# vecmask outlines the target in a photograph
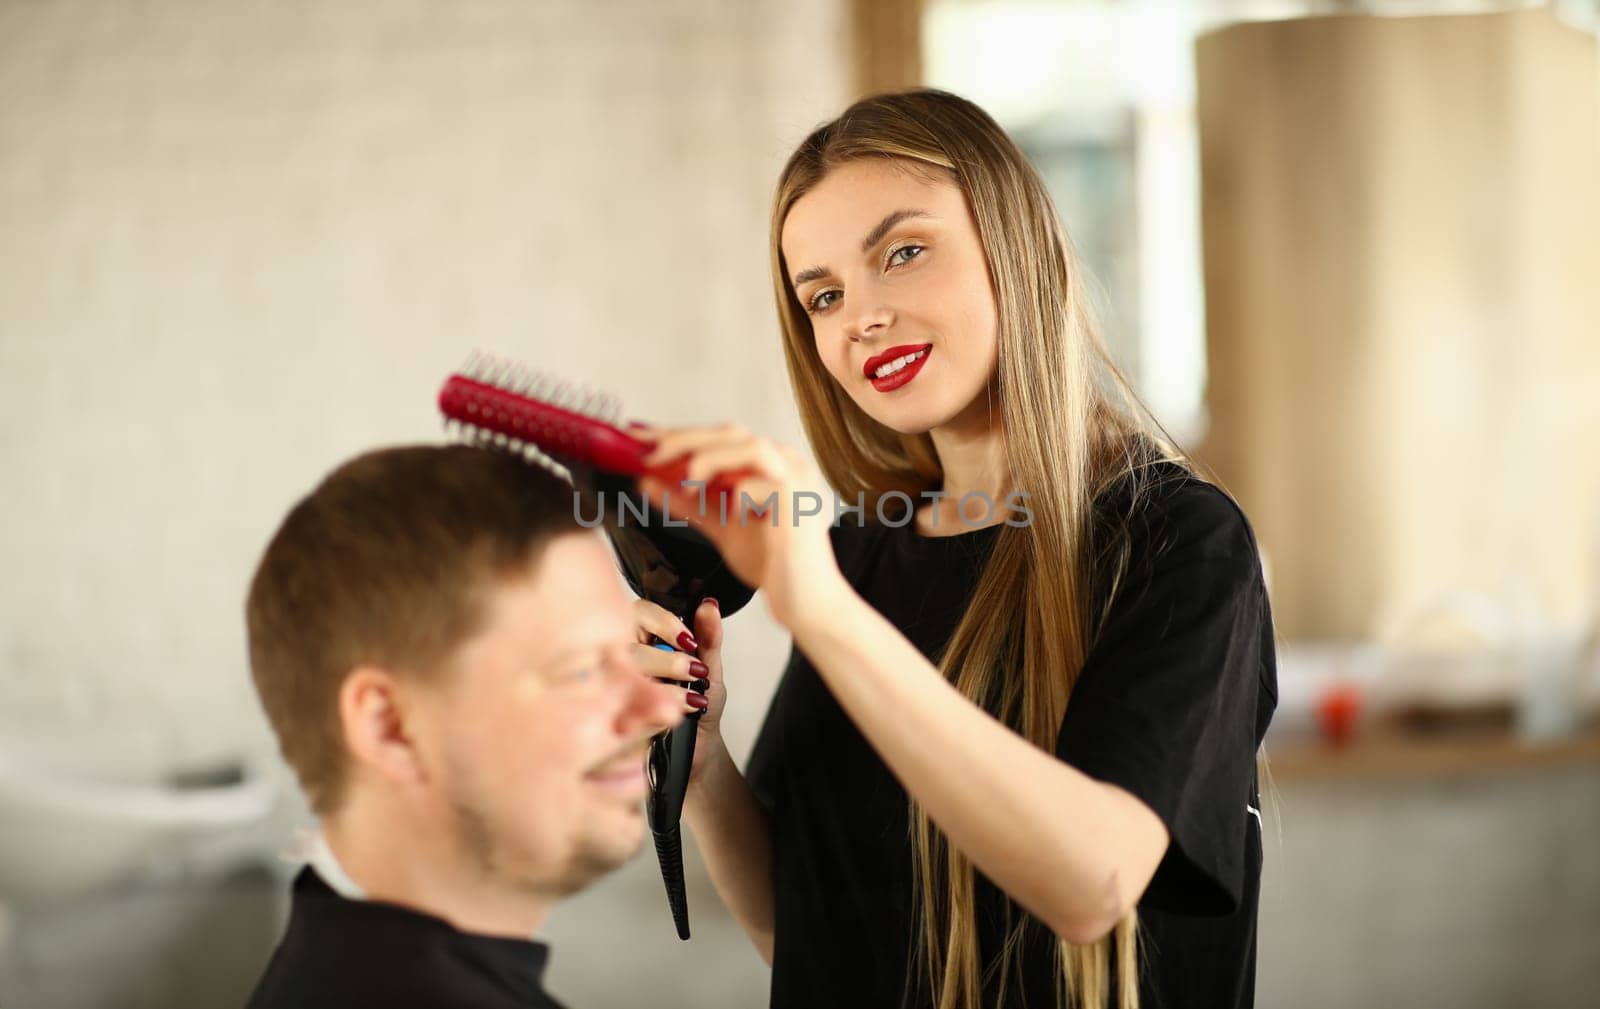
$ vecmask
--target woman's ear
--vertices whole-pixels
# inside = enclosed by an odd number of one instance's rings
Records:
[[[342,735],[358,774],[375,774],[402,787],[413,787],[428,781],[427,767],[419,748],[414,713],[406,701],[406,685],[385,668],[363,665],[355,668],[345,678],[339,690],[338,705]]]

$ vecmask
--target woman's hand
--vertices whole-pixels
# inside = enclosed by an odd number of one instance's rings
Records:
[[[633,603],[636,632],[635,660],[647,676],[688,683],[704,678],[710,683],[703,696],[708,703],[698,721],[697,738],[690,774],[691,782],[697,778],[714,743],[720,741],[720,718],[727,702],[721,658],[722,630],[719,608],[715,600],[707,598],[697,607],[693,632],[662,606],[637,598]],[[652,635],[684,650],[666,651],[650,643]],[[686,714],[700,709],[686,701],[684,707]],[[686,697],[694,692],[686,690]]]
[[[675,486],[657,476],[639,478],[638,488],[657,509],[688,522],[714,544],[735,576],[763,592],[774,618],[787,626],[805,615],[823,611],[844,585],[827,531],[834,519],[834,494],[810,460],[797,450],[756,435],[736,424],[670,429],[636,426],[632,433],[656,443],[645,464],[655,468],[687,455],[686,482],[705,481],[709,487]],[[754,507],[766,506],[761,515],[744,509],[741,495],[747,495]],[[727,487],[725,520],[716,490]]]

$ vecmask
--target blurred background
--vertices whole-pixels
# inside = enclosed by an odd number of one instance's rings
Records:
[[[1280,706],[1272,731],[1257,1003],[1266,1006],[1594,1006],[1600,979],[1600,50],[1600,3],[1095,3],[1070,0],[637,0],[280,0],[0,0],[0,813],[0,1004],[9,1009],[239,1006],[282,930],[293,832],[310,821],[258,709],[245,664],[242,600],[251,568],[283,513],[333,465],[373,445],[441,438],[432,400],[441,378],[479,347],[618,393],[630,415],[668,424],[732,420],[795,445],[804,443],[781,360],[767,264],[768,216],[778,168],[803,135],[863,93],[924,83],[963,93],[996,115],[1045,174],[1092,277],[1110,340],[1160,419],[1241,499],[1264,545],[1280,641]],[[553,916],[550,988],[576,1006],[765,1006],[767,970],[721,907],[690,851],[692,943],[675,939],[654,860],[643,856]],[[728,624],[729,745],[746,754],[788,650],[788,638],[754,605]]]

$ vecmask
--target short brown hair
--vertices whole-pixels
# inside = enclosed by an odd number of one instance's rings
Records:
[[[250,665],[255,686],[286,761],[294,770],[313,810],[323,815],[341,802],[346,763],[336,696],[346,675],[360,664],[375,664],[404,675],[438,676],[456,647],[474,633],[484,616],[484,593],[495,580],[534,562],[554,535],[583,529],[575,517],[571,485],[550,472],[505,453],[465,445],[394,447],[366,453],[339,466],[291,510],[269,543],[252,581],[246,605]]]

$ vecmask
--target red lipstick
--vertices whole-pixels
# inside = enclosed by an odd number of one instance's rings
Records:
[[[921,369],[931,355],[931,344],[895,346],[868,358],[863,367],[863,374],[879,392],[888,392],[908,384]],[[884,365],[906,357],[913,358],[897,370],[881,378],[875,376],[875,372]]]

